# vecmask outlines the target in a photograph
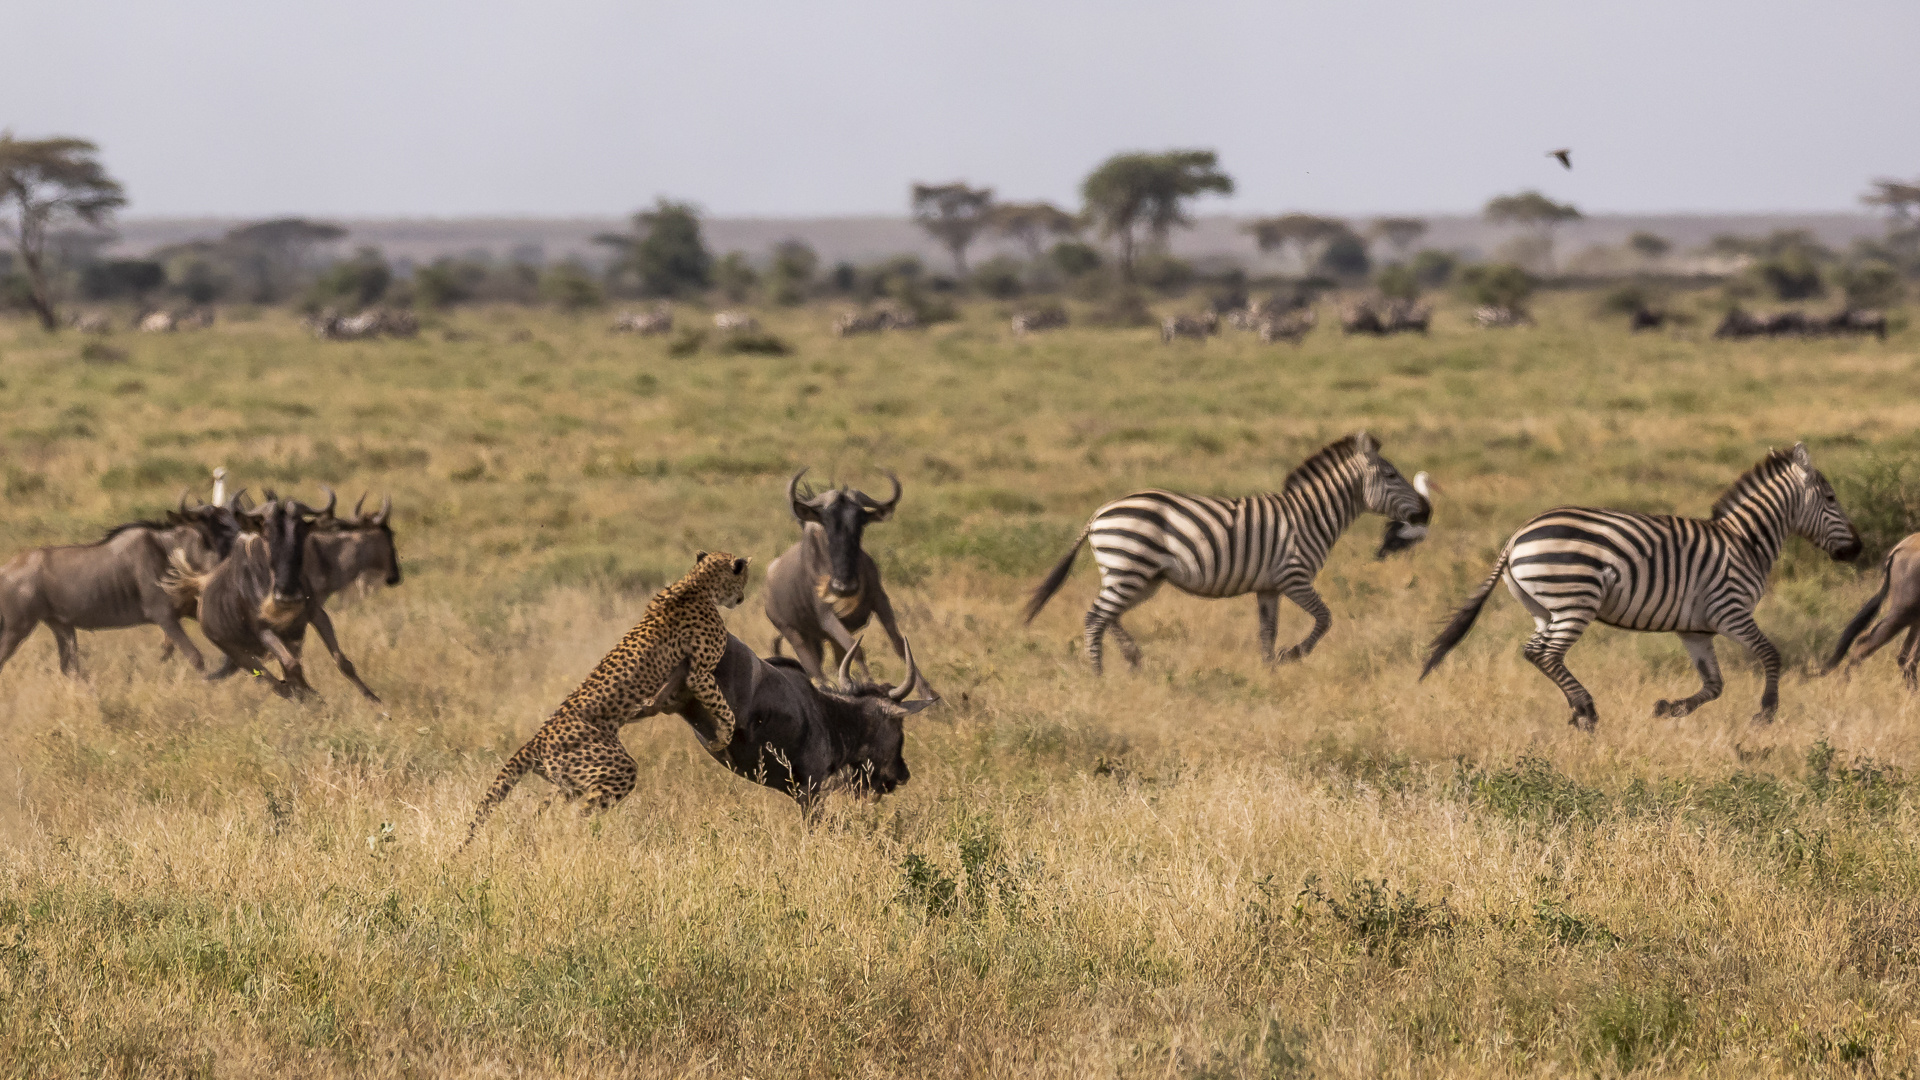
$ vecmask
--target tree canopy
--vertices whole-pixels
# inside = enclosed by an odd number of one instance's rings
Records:
[[[28,284],[26,300],[46,330],[57,330],[59,322],[45,259],[49,229],[65,224],[78,223],[97,228],[105,225],[113,212],[127,203],[122,186],[109,175],[97,157],[97,145],[71,136],[22,141],[8,131],[0,133],[0,213],[7,214],[6,227],[11,234]]]
[[[913,217],[921,227],[948,249],[954,260],[957,274],[965,276],[966,270],[965,251],[980,231],[991,223],[994,192],[992,188],[973,188],[961,181],[946,184],[932,185],[916,183],[911,187],[910,202]]]
[[[336,225],[299,218],[281,218],[247,224],[228,231],[221,245],[223,254],[244,284],[248,300],[259,303],[270,303],[284,299],[295,291],[311,261],[314,247],[344,238],[348,231]]]
[[[663,197],[657,199],[654,208],[633,213],[631,233],[601,234],[593,242],[617,249],[613,275],[631,273],[637,280],[640,293],[645,296],[670,297],[704,290],[711,284],[713,260],[705,246],[697,208],[692,203],[672,201]]]
[[[1550,228],[1566,221],[1581,219],[1582,215],[1575,206],[1555,202],[1533,189],[1511,195],[1496,196],[1486,204],[1483,214],[1488,220],[1497,224],[1516,224],[1532,228]]]
[[[1428,231],[1428,224],[1424,219],[1409,217],[1382,217],[1374,220],[1370,229],[1372,235],[1386,241],[1394,250],[1396,254],[1402,255]]]
[[[1088,217],[1099,225],[1102,235],[1116,239],[1123,278],[1132,283],[1137,231],[1143,227],[1154,246],[1163,246],[1171,228],[1191,224],[1185,213],[1188,202],[1205,193],[1231,194],[1234,189],[1233,179],[1218,168],[1217,153],[1209,150],[1174,150],[1161,153],[1130,152],[1115,155],[1095,169],[1083,182],[1082,191]]]
[[[1864,204],[1885,209],[1899,222],[1903,223],[1920,211],[1920,180],[1905,182],[1892,179],[1882,178],[1871,181],[1875,190],[1860,198]]]
[[[1278,216],[1258,219],[1244,226],[1242,230],[1252,235],[1261,252],[1282,251],[1290,245],[1296,249],[1303,270],[1312,272],[1324,252],[1336,241],[1354,234],[1345,220],[1296,212]]]
[[[1003,203],[992,206],[988,214],[993,228],[1002,235],[1020,242],[1027,251],[1030,259],[1037,262],[1041,259],[1045,241],[1051,237],[1069,237],[1078,233],[1081,224],[1077,217],[1046,201],[1026,203]]]

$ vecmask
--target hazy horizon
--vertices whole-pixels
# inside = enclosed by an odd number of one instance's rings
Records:
[[[691,200],[715,217],[773,219],[901,215],[909,182],[965,179],[1009,198],[1076,204],[1079,179],[1104,157],[1127,148],[1212,147],[1240,186],[1233,198],[1201,200],[1198,212],[1242,215],[1299,209],[1343,215],[1472,213],[1492,194],[1533,187],[1594,214],[1856,213],[1870,177],[1920,174],[1920,145],[1903,85],[1908,50],[1920,36],[1920,5],[1874,0],[1838,9],[1809,3],[1542,5],[1503,0],[1441,11],[1403,0],[1345,5],[1006,3],[909,10],[871,0],[799,8],[756,0],[724,7],[664,4],[641,9],[601,0],[535,7],[504,2],[261,6],[221,0],[140,6],[83,1],[28,6],[11,20],[17,47],[0,77],[0,124],[25,137],[70,133],[94,139],[131,196],[127,217],[564,218],[621,215],[662,195]],[[1571,173],[1545,156],[1560,145],[1574,148]]]

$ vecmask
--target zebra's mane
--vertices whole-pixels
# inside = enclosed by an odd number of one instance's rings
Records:
[[[1311,481],[1314,477],[1323,475],[1356,456],[1359,452],[1356,442],[1357,436],[1349,435],[1326,446],[1305,460],[1286,477],[1282,491],[1289,492]]]
[[[1766,457],[1733,482],[1714,503],[1711,515],[1712,520],[1723,520],[1737,507],[1745,503],[1748,495],[1766,485],[1794,466],[1790,451],[1775,450],[1770,451]]]

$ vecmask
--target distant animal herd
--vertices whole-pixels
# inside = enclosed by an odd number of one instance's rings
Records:
[[[942,700],[922,672],[862,538],[865,529],[894,517],[903,493],[896,477],[884,501],[844,485],[817,492],[804,487],[804,468],[786,484],[784,510],[801,525],[801,538],[769,566],[762,598],[777,635],[766,659],[729,634],[719,612],[744,598],[750,560],[703,551],[688,575],[654,596],[637,624],[502,770],[477,810],[468,839],[528,771],[585,811],[609,808],[632,790],[638,769],[617,738],[623,725],[666,712],[683,716],[708,754],[735,774],[791,795],[810,817],[824,793],[844,789],[878,798],[907,781],[903,721]],[[220,470],[209,503],[182,499],[164,519],[127,522],[91,544],[34,548],[0,567],[0,668],[41,622],[53,631],[63,672],[81,676],[75,632],[152,624],[208,680],[247,670],[285,698],[312,697],[301,663],[307,628],[315,629],[339,670],[369,701],[380,701],[342,650],[325,604],[345,589],[402,581],[388,502],[340,516],[332,491],[318,507],[268,491],[260,506],[225,492]],[[1722,694],[1714,636],[1731,637],[1761,658],[1765,682],[1755,723],[1773,720],[1782,659],[1753,616],[1785,541],[1799,535],[1841,562],[1858,558],[1863,542],[1803,443],[1769,454],[1731,484],[1704,519],[1562,506],[1531,519],[1510,537],[1487,576],[1431,644],[1422,679],[1465,637],[1496,586],[1503,584],[1536,623],[1522,654],[1565,694],[1573,724],[1591,733],[1599,720],[1592,695],[1566,667],[1566,653],[1591,623],[1679,635],[1702,682],[1695,694],[1655,703],[1655,716],[1682,717]],[[1416,546],[1431,529],[1434,489],[1425,472],[1405,477],[1364,430],[1329,444],[1297,466],[1278,491],[1233,499],[1145,489],[1101,506],[1025,605],[1029,623],[1067,580],[1081,546],[1091,546],[1101,584],[1083,619],[1086,657],[1097,676],[1109,636],[1134,668],[1143,657],[1123,618],[1165,584],[1198,597],[1257,596],[1260,654],[1268,663],[1304,660],[1332,627],[1332,615],[1313,583],[1336,542],[1363,513],[1387,519],[1376,559]],[[1842,631],[1825,670],[1860,662],[1905,630],[1900,667],[1910,688],[1920,682],[1920,533],[1887,555],[1880,590]],[[860,632],[877,619],[906,668],[898,684],[876,682],[867,668]],[[1279,603],[1284,597],[1314,620],[1305,638],[1276,652]],[[211,673],[180,624],[192,619],[224,657]]]

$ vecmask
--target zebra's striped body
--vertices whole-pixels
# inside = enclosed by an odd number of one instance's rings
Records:
[[[1530,521],[1511,538],[1488,578],[1436,639],[1423,678],[1468,631],[1495,584],[1502,581],[1533,617],[1537,628],[1523,654],[1563,691],[1573,712],[1571,722],[1589,731],[1598,722],[1592,696],[1566,668],[1563,656],[1593,620],[1629,630],[1678,633],[1702,679],[1702,689],[1687,699],[1657,702],[1655,715],[1681,717],[1720,695],[1723,683],[1711,639],[1719,633],[1739,641],[1761,657],[1766,682],[1757,721],[1770,720],[1776,708],[1780,656],[1753,620],[1753,612],[1766,587],[1771,569],[1788,535],[1802,535],[1842,561],[1857,557],[1861,543],[1824,477],[1814,468],[1804,445],[1770,454],[1722,494],[1708,520],[1572,507],[1554,509]]]
[[[1330,612],[1311,584],[1333,545],[1358,514],[1372,511],[1423,529],[1432,510],[1426,496],[1381,457],[1374,439],[1362,432],[1328,446],[1297,468],[1279,492],[1229,500],[1150,489],[1101,506],[1073,546],[1033,595],[1025,614],[1029,623],[1064,580],[1082,543],[1091,540],[1103,586],[1084,620],[1087,646],[1096,675],[1102,670],[1102,638],[1110,629],[1130,663],[1138,666],[1140,651],[1119,620],[1166,582],[1193,595],[1219,599],[1252,592],[1258,595],[1262,657],[1272,661],[1279,599],[1283,594],[1315,618],[1313,631],[1277,659],[1296,660],[1308,654],[1331,625]]]

